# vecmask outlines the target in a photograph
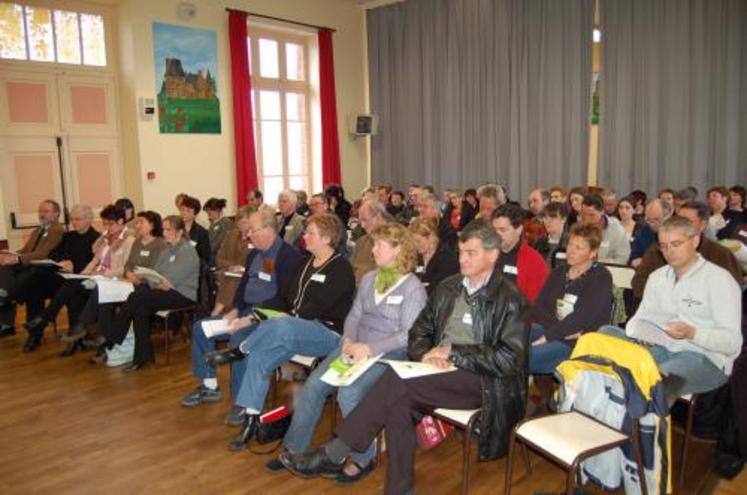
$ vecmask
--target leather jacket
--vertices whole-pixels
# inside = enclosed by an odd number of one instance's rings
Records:
[[[494,459],[507,454],[511,429],[524,417],[527,395],[530,304],[517,287],[495,270],[486,285],[469,298],[474,305],[472,312],[473,327],[481,344],[465,345],[453,344],[449,358],[459,368],[481,375],[482,381],[482,402],[478,451],[480,460]],[[427,303],[409,332],[408,353],[411,360],[420,361],[425,353],[440,343],[447,320],[452,312],[456,298],[465,290],[462,284],[463,276],[458,274],[443,280],[429,298]]]

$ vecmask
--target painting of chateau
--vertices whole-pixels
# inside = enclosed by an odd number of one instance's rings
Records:
[[[213,133],[217,134],[221,132],[220,109],[215,75],[217,71],[217,48],[215,31],[203,30],[154,22],[154,41],[159,127],[160,133]]]

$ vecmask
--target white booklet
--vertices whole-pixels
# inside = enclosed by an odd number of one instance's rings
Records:
[[[58,272],[58,275],[65,279],[79,279],[81,280],[90,279],[94,277],[91,275],[86,275],[70,273],[66,273]]]
[[[228,277],[239,278],[243,277],[244,271],[230,271],[226,270],[225,272],[224,270],[224,275]]]
[[[330,385],[338,387],[347,386],[353,383],[381,358],[383,354],[377,356],[361,360],[354,363],[349,363],[340,356],[332,362],[326,372],[322,375],[321,380]]]
[[[390,365],[400,378],[404,379],[408,379],[431,375],[455,371],[457,368],[453,366],[445,369],[438,368],[430,364],[420,362],[410,361],[386,360],[381,361],[389,365]]]
[[[639,318],[633,321],[633,325],[628,324],[629,330],[628,335],[635,339],[651,344],[665,345],[675,340],[667,334],[665,330],[666,323],[659,323],[651,319],[643,318]],[[675,318],[668,318],[669,322]]]
[[[221,319],[203,321],[201,323],[204,333],[206,337],[210,338],[217,335],[221,335],[228,334],[232,329],[231,324],[226,321],[227,320],[221,318]]]
[[[136,266],[133,271],[134,274],[146,279],[147,281],[157,285],[163,282],[166,278],[162,275],[156,271],[152,269],[139,266]]]
[[[28,263],[36,266],[47,267],[57,269],[63,269],[63,265],[60,263],[50,259],[43,259],[39,260],[33,260]]]
[[[128,297],[134,290],[133,284],[127,281],[114,279],[96,279],[96,283],[98,287],[98,301],[100,304],[109,303],[116,303],[126,301]]]

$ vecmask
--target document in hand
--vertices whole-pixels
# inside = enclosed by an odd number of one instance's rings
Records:
[[[133,271],[134,274],[146,279],[149,282],[157,285],[163,282],[166,278],[162,275],[156,271],[149,268],[142,267],[140,266],[136,266]]]
[[[666,323],[658,323],[650,319],[638,318],[630,327],[629,336],[635,339],[651,344],[665,345],[674,341],[666,332],[664,326],[665,328]],[[667,318],[667,320],[672,320],[672,318]]]
[[[210,338],[217,335],[222,335],[226,334],[230,332],[232,328],[231,324],[224,319],[218,319],[216,320],[206,320],[201,323],[204,333],[206,337]]]
[[[98,287],[99,304],[124,302],[134,290],[133,284],[127,281],[112,279],[97,279],[96,283]]]
[[[76,279],[84,280],[93,278],[93,275],[89,275],[75,274],[58,272],[58,275],[65,279],[71,280]]]
[[[330,385],[338,387],[347,386],[353,383],[377,362],[384,354],[379,355],[353,363],[348,363],[340,357],[334,360],[330,365],[329,369],[322,375],[321,380]]]
[[[35,266],[53,269],[54,270],[58,270],[63,268],[63,265],[53,260],[49,259],[44,259],[40,260],[33,260],[28,263]]]
[[[410,361],[386,360],[380,360],[384,363],[389,364],[401,379],[408,379],[437,374],[455,371],[457,368],[453,366],[445,369],[438,368],[432,365],[420,362]]]

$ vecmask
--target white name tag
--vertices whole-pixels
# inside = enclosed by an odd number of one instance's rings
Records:
[[[503,269],[504,274],[505,273],[508,273],[516,275],[518,275],[518,270],[516,266],[510,265],[505,265]]]
[[[610,245],[609,241],[602,241],[600,247],[604,248],[608,248]]]
[[[140,252],[140,256],[146,257],[150,255],[150,251],[145,250],[141,250]]]
[[[743,237],[747,238],[747,231],[743,230],[740,230],[739,233],[740,236]]]
[[[574,304],[577,302],[578,296],[574,294],[568,293],[566,294],[565,294],[563,299],[568,302],[572,304]]]
[[[258,275],[258,278],[261,280],[268,282],[270,282],[272,278],[271,279],[271,275],[265,272],[260,271]]]
[[[558,252],[554,254],[557,259],[566,259],[566,252]]]
[[[396,305],[400,305],[403,301],[403,296],[401,295],[392,295],[394,296],[389,296],[387,299],[387,304]]]
[[[575,304],[569,301],[565,299],[556,299],[556,316],[559,320],[563,320],[569,315],[573,313]]]
[[[472,317],[471,313],[468,312],[463,315],[462,322],[468,325],[472,325],[473,323]]]
[[[424,273],[425,267],[420,265],[418,266],[416,266],[415,272],[418,273]]]
[[[189,241],[192,246],[195,247],[197,246],[197,242],[192,240]]]
[[[211,228],[214,230],[218,230],[220,227],[220,225],[218,224],[215,225]]]
[[[173,263],[176,259],[176,257],[177,256],[173,255],[169,258],[169,261]]]
[[[252,243],[248,243],[247,246],[247,247],[249,250],[254,249],[254,245]]]
[[[44,234],[42,234],[42,238],[46,238],[48,236],[48,232],[44,232]]]
[[[316,273],[311,276],[311,280],[315,282],[322,283],[326,282],[326,274],[325,274]]]

